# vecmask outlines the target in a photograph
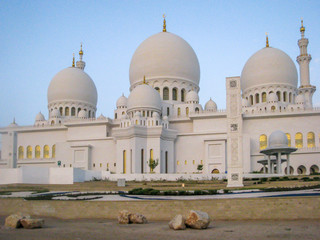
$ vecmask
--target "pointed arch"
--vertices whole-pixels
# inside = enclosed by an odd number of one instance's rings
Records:
[[[41,154],[41,149],[39,145],[38,144],[35,148],[35,158],[38,159],[40,158]]]
[[[18,151],[18,159],[23,159],[24,157],[24,150],[23,146],[19,146]]]
[[[308,132],[307,137],[307,147],[310,148],[314,148],[315,146],[315,134],[312,132]]]
[[[169,91],[168,87],[164,87],[166,88],[163,88],[163,100],[169,100]]]
[[[29,144],[29,146],[27,146],[27,159],[32,159],[32,148]]]
[[[298,132],[297,134],[296,132],[295,139],[295,147],[298,148],[303,148],[303,137],[302,133]]]
[[[266,148],[267,146],[267,136],[265,134],[261,134],[263,135],[260,135],[259,141],[260,145],[260,150],[262,150]]]
[[[46,144],[43,148],[43,158],[49,158],[50,157],[49,154],[49,146],[47,145]]]

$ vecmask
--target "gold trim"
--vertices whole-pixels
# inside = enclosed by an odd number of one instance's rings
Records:
[[[166,27],[166,18],[165,20],[166,15],[164,13],[163,16],[163,20],[164,18],[163,23],[163,32],[167,32]]]

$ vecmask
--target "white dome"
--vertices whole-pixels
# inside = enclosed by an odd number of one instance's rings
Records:
[[[141,117],[141,113],[142,112],[138,111],[136,112],[135,112],[134,116],[137,117]]]
[[[268,85],[272,85],[283,84],[291,86],[296,88],[297,86],[298,79],[296,66],[292,60],[287,54],[280,50],[275,48],[270,47],[266,47],[253,54],[246,63],[242,71],[241,76],[241,88],[243,92],[250,88],[263,86]]]
[[[242,101],[242,106],[245,107],[249,107],[249,101],[245,98],[243,98]]]
[[[51,118],[59,118],[61,116],[59,110],[57,109],[53,109],[53,110],[50,115]]]
[[[79,114],[78,112],[78,117],[81,118],[87,118],[87,112],[86,111],[82,109],[83,110],[80,110]]]
[[[288,147],[288,140],[286,134],[283,132],[278,130],[278,131],[273,132],[269,137],[269,139],[268,144],[269,144],[268,148],[283,148]]]
[[[164,116],[163,119],[163,121],[168,121],[168,116]]]
[[[302,94],[300,94],[296,96],[295,100],[296,104],[304,104],[305,100],[304,95]]]
[[[116,103],[117,108],[122,107],[127,107],[127,98],[123,95],[119,98],[118,99]]]
[[[131,86],[139,82],[143,82],[143,76],[146,76],[148,80],[159,79],[166,79],[185,80],[195,84],[198,86],[200,78],[200,68],[197,56],[191,46],[182,38],[174,34],[167,32],[160,32],[148,38],[140,44],[140,45],[136,50],[131,61],[129,74]]]
[[[44,115],[40,112],[36,115],[35,121],[45,121],[45,119]]]
[[[217,106],[215,102],[210,98],[209,102],[208,100],[207,103],[205,105],[205,110],[208,111],[217,111]]]
[[[278,102],[278,97],[275,93],[271,92],[273,93],[269,93],[267,96],[267,102]]]
[[[197,102],[198,104],[199,100],[199,97],[197,92],[193,91],[189,91],[186,96],[186,100],[187,104],[189,102]]]
[[[160,117],[159,113],[155,112],[153,114],[153,118],[155,119],[159,119]]]
[[[51,81],[48,90],[47,96],[49,105],[51,103],[65,101],[77,101],[85,103],[92,105],[96,108],[97,100],[97,91],[94,83],[92,79],[82,70],[78,68],[74,67],[71,67],[64,69],[55,75]]]
[[[141,84],[143,85],[139,85],[132,90],[128,98],[128,110],[139,109],[148,109],[161,111],[161,99],[159,93],[154,89],[150,86],[146,84]]]

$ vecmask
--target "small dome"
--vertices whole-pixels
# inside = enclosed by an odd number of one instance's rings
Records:
[[[303,94],[300,94],[296,96],[295,101],[296,104],[304,104],[305,102],[305,98]]]
[[[272,92],[273,93],[269,93],[267,97],[267,102],[278,102],[278,98],[276,94]]]
[[[199,102],[199,98],[198,93],[192,90],[193,91],[189,91],[186,96],[186,101],[187,103],[192,102],[197,102],[197,103]]]
[[[96,119],[101,120],[105,120],[107,118],[102,114]]]
[[[249,107],[250,106],[249,101],[245,98],[243,98],[242,101],[242,106],[245,107]]]
[[[154,120],[155,119],[159,119],[160,117],[159,113],[158,112],[154,112],[153,115]]]
[[[275,48],[269,47],[265,47],[252,55],[246,63],[242,71],[240,81],[241,79],[241,88],[243,92],[254,87],[260,87],[270,85],[275,85],[282,84],[296,88],[297,87],[298,79],[297,70],[295,65],[291,58],[287,54],[280,50]]]
[[[50,115],[51,118],[57,118],[61,117],[60,113],[58,109],[53,109],[53,110]]]
[[[132,90],[128,98],[128,110],[143,109],[147,109],[161,111],[161,99],[159,93],[155,89],[150,86],[146,84],[141,84],[143,85],[139,85]]]
[[[161,80],[164,79],[170,79],[187,81],[199,85],[200,75],[200,68],[197,56],[191,46],[182,38],[174,34],[167,32],[160,32],[148,38],[142,42],[136,50],[131,60],[129,74],[131,86],[135,84],[143,81],[143,75],[147,76],[148,80],[157,79]]]
[[[82,70],[78,68],[74,67],[70,67],[65,69],[64,69],[55,75],[51,81],[48,90],[47,96],[49,105],[51,103],[65,101],[77,101],[86,103],[96,107],[97,101],[97,92],[96,87],[93,81],[88,74],[87,74]]]
[[[208,111],[215,111],[213,112],[217,111],[217,106],[215,102],[210,98],[209,102],[208,100],[207,103],[205,105],[205,110]]]
[[[20,126],[15,122],[15,119],[13,119],[13,122],[9,124],[9,126],[7,127],[12,128]]]
[[[78,117],[81,118],[87,118],[87,112],[83,109],[79,111],[81,112],[78,113]]]
[[[127,98],[123,95],[119,98],[118,99],[116,103],[117,108],[123,107],[127,107]]]
[[[163,119],[163,121],[168,121],[168,116],[164,116]]]
[[[287,137],[285,133],[279,130],[274,132],[269,136],[269,140],[268,143],[269,144],[268,148],[283,148],[288,147],[288,141]]]
[[[139,111],[135,112],[134,117],[141,117],[141,113],[142,112]]]
[[[44,115],[40,112],[36,115],[35,121],[45,121],[45,119]]]

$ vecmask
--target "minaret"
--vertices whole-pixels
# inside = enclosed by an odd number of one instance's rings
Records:
[[[164,13],[163,16],[163,20],[164,18],[163,23],[163,32],[167,32],[166,27],[166,18],[165,20],[166,15]]]
[[[301,25],[300,29],[301,35],[301,39],[298,40],[298,45],[300,49],[300,54],[297,58],[297,62],[299,63],[300,77],[300,81],[299,94],[301,93],[304,95],[305,99],[305,103],[307,108],[311,108],[312,106],[312,98],[314,91],[315,93],[316,87],[311,85],[310,85],[309,64],[311,60],[312,59],[310,54],[308,54],[307,49],[308,43],[309,43],[308,39],[304,36],[305,31],[305,27],[303,25],[303,21],[301,18]]]
[[[77,69],[78,68],[79,68],[83,70],[84,70],[85,66],[85,63],[86,62],[82,61],[83,55],[82,44],[81,42],[81,47],[79,52],[79,56],[80,60],[76,62]]]

